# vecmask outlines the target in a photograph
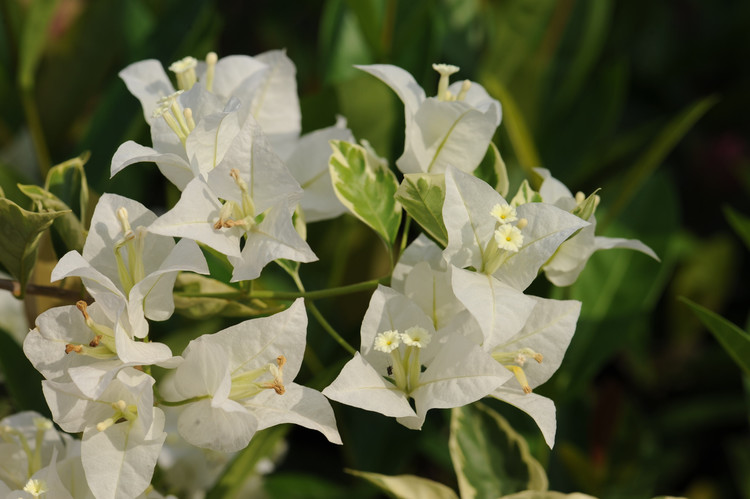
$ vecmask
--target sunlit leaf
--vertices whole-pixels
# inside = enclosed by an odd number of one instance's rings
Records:
[[[378,487],[392,497],[399,499],[458,499],[458,497],[452,489],[438,482],[412,475],[407,475],[391,476],[353,470],[345,470],[351,474],[363,478]]]
[[[682,296],[680,300],[690,307],[693,312],[709,330],[715,337],[726,351],[741,368],[748,374],[750,374],[750,335],[729,321],[717,314]]]
[[[506,420],[495,411],[480,403],[452,409],[451,430],[449,445],[452,459],[457,476],[462,499],[479,498],[497,498],[504,495],[527,490],[546,491],[548,484],[547,477],[540,463],[533,458],[526,442],[510,425]]]
[[[373,165],[366,149],[361,146],[341,141],[334,140],[330,142],[334,151],[329,162],[329,166],[334,189],[337,196],[347,209],[379,234],[387,242],[392,244],[395,240],[401,218],[401,205],[393,198],[399,185],[392,171],[381,165]]]
[[[412,218],[436,241],[444,247],[448,244],[447,230],[443,221],[442,211],[445,194],[445,182],[443,174],[406,174],[395,195],[397,199]]]
[[[37,247],[42,233],[52,224],[54,220],[68,212],[60,211],[37,213],[31,212],[23,209],[8,199],[2,198],[0,202],[0,263],[20,282],[21,288],[20,292],[23,297],[26,284],[33,269],[37,254]]]

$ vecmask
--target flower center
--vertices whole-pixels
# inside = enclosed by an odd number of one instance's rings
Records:
[[[98,359],[108,359],[116,357],[115,335],[112,329],[106,326],[96,323],[90,316],[87,311],[87,305],[85,301],[77,301],[76,306],[83,314],[86,325],[93,333],[93,339],[88,345],[78,344],[66,344],[65,349],[66,355],[72,352]]]
[[[197,66],[197,60],[194,58],[189,56],[173,63],[169,66],[169,70],[175,73],[177,81],[178,87],[181,90],[189,90],[195,83],[197,81],[195,69]]]
[[[147,233],[146,229],[140,226],[133,230],[130,225],[127,211],[123,206],[117,210],[116,215],[121,224],[123,237],[114,244],[114,251],[117,264],[118,274],[126,296],[135,284],[141,281],[145,276],[143,253],[145,238]]]
[[[392,359],[387,371],[387,378],[391,381],[401,390],[408,395],[419,385],[419,377],[422,371],[422,366],[420,360],[420,350],[430,343],[432,336],[430,332],[420,326],[413,326],[400,333],[396,330],[389,330],[378,334],[375,338],[373,348],[377,351],[389,354]],[[403,343],[404,347],[403,351],[399,348]]]
[[[240,172],[236,169],[231,169],[230,174],[241,192],[241,204],[231,201],[226,201],[222,207],[219,215],[219,219],[214,223],[214,229],[218,230],[222,228],[242,227],[247,232],[262,221],[264,214],[256,216],[254,203],[251,196],[246,182],[240,176]]]
[[[138,410],[136,405],[129,405],[123,400],[119,400],[111,404],[111,406],[114,412],[112,416],[98,423],[96,427],[98,431],[104,431],[115,424],[125,421],[129,421],[131,422],[137,419],[138,415]]]
[[[529,348],[523,348],[518,350],[508,352],[497,350],[492,353],[492,357],[512,372],[523,389],[524,393],[528,394],[532,392],[525,374],[523,367],[528,359],[532,358],[538,363],[542,363],[543,359],[543,355]]]
[[[188,135],[196,127],[191,108],[182,109],[178,101],[178,97],[183,93],[183,89],[178,91],[168,96],[162,98],[158,101],[159,105],[152,114],[153,118],[162,118],[177,136],[184,146]]]
[[[274,390],[279,395],[285,394],[285,387],[283,381],[283,367],[286,362],[286,358],[282,354],[276,358],[276,364],[270,363],[261,368],[250,371],[247,371],[232,377],[229,398],[238,401],[245,399],[251,398],[265,390],[270,389]],[[266,377],[269,372],[273,378],[269,381],[257,381],[261,378]]]
[[[517,252],[522,248],[524,237],[521,231],[527,226],[528,222],[525,218],[518,219],[517,212],[514,206],[507,204],[503,205],[497,204],[491,209],[490,213],[496,221],[493,237],[486,245],[483,252],[483,256],[484,272],[489,275],[494,273],[511,255]]]

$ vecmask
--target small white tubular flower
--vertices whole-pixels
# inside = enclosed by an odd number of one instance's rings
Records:
[[[511,377],[510,373],[476,345],[458,334],[448,334],[442,338],[430,340],[435,333],[432,321],[417,305],[403,295],[389,288],[379,286],[372,298],[364,318],[361,333],[362,351],[346,364],[337,378],[322,393],[329,398],[343,403],[397,418],[400,423],[412,429],[420,429],[427,413],[432,408],[458,407],[475,401],[491,392]],[[394,333],[396,329],[405,330],[401,335],[401,345],[387,353],[378,348],[378,336]],[[416,411],[411,406],[409,399],[414,399]]]
[[[169,70],[176,74],[178,86],[181,90],[189,90],[195,83],[197,79],[196,74],[197,60],[190,56],[189,56],[173,63],[169,66]]]
[[[330,404],[319,392],[292,382],[300,368],[305,346],[307,319],[302,298],[297,300],[288,310],[269,317],[249,320],[214,334],[201,336],[190,343],[183,354],[184,362],[160,386],[160,391],[167,401],[176,402],[197,399],[182,406],[178,422],[178,429],[183,438],[194,445],[224,452],[232,452],[244,448],[257,430],[284,423],[292,423],[320,431],[333,443],[341,443]]]
[[[491,214],[500,224],[507,224],[518,220],[517,213],[515,208],[509,204],[497,204],[492,207]]]
[[[501,121],[501,104],[488,95],[481,85],[474,83],[456,82],[448,86],[449,76],[459,68],[445,64],[432,66],[441,74],[437,97],[428,97],[411,75],[402,69],[391,65],[356,66],[382,80],[397,94],[404,104],[405,120],[405,148],[403,154],[395,163],[402,173],[444,173],[449,164],[465,172],[472,172],[484,157],[495,130]]]
[[[401,335],[395,330],[389,330],[376,335],[373,348],[378,351],[388,353],[399,347],[401,340]]]
[[[459,268],[473,267],[483,273],[490,274],[518,290],[523,290],[536,278],[539,268],[544,265],[566,239],[578,230],[588,226],[588,222],[553,206],[542,203],[527,203],[516,207],[517,224],[500,224],[492,213],[495,206],[507,204],[500,194],[485,182],[450,166],[445,175],[446,194],[443,209],[443,217],[448,237],[448,244],[443,253],[444,260]],[[495,229],[502,231],[500,241],[495,239]],[[519,236],[518,229],[522,229],[523,240]],[[502,244],[507,249],[499,249],[497,244]]]
[[[90,293],[113,321],[123,319],[125,330],[140,338],[145,337],[149,329],[145,319],[164,320],[170,317],[174,309],[172,290],[178,271],[191,271],[204,274],[208,273],[208,268],[202,253],[194,241],[183,240],[176,244],[172,238],[148,233],[145,228],[156,220],[156,216],[141,204],[133,200],[113,194],[104,194],[97,204],[92,219],[91,228],[83,248],[83,254],[73,251],[65,254],[53,271],[50,279],[54,281],[71,276],[79,276]]]
[[[548,280],[558,286],[569,286],[575,282],[593,253],[599,250],[620,248],[638,251],[647,255],[655,260],[660,261],[655,252],[641,241],[634,239],[615,238],[595,236],[596,225],[595,210],[599,203],[598,196],[594,196],[591,214],[588,218],[589,225],[561,244],[559,248],[548,262],[544,265],[543,269]],[[564,210],[577,213],[579,208],[585,201],[585,196],[579,192],[575,197],[563,183],[551,176],[549,171],[538,167],[536,171],[542,176],[544,180],[540,188],[540,194],[544,203],[550,203]]]
[[[494,238],[497,244],[498,248],[513,252],[518,252],[522,245],[524,239],[522,234],[518,227],[508,224],[504,224],[497,228],[494,233]]]
[[[404,331],[401,336],[402,339],[405,345],[416,347],[421,349],[426,347],[430,342],[432,338],[432,334],[423,327],[413,326]]]

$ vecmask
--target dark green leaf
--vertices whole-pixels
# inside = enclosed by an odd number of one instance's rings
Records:
[[[36,213],[24,210],[8,199],[0,198],[0,263],[21,283],[21,296],[23,296],[26,284],[36,260],[38,243],[42,233],[52,224],[55,219],[67,213],[59,211],[54,212]]]
[[[742,239],[746,247],[750,250],[750,218],[747,217],[728,206],[723,207],[725,217],[739,237]]]
[[[59,0],[36,0],[30,3],[23,24],[19,50],[19,59],[18,80],[21,88],[32,88],[34,83],[34,76],[46,42],[48,33],[48,27],[57,6]]]
[[[49,411],[43,396],[41,388],[42,376],[27,359],[20,345],[4,330],[0,330],[0,367],[4,376],[4,383],[7,387],[18,411],[25,410],[33,410],[43,414],[49,415]]]
[[[78,219],[85,223],[87,220],[87,209],[89,201],[89,192],[84,167],[90,156],[90,152],[86,152],[77,157],[52,167],[48,173],[45,182],[45,189],[58,198],[66,205],[71,208]]]
[[[548,483],[546,475],[539,462],[532,457],[526,442],[510,425],[505,419],[496,412],[480,403],[453,409],[449,445],[452,459],[457,476],[462,499],[481,498],[494,499],[504,495],[527,490],[546,491]]]
[[[442,216],[442,211],[445,195],[445,183],[443,174],[406,174],[395,195],[397,199],[412,218],[436,241],[445,248],[449,240]]]
[[[503,197],[507,196],[509,189],[509,181],[506,166],[497,148],[494,143],[490,142],[488,149],[483,159],[473,173],[477,177],[492,185],[495,190],[500,193]]]
[[[282,472],[273,474],[264,478],[263,486],[270,499],[347,499],[353,496],[346,488],[316,475],[298,473]]]
[[[58,250],[58,257],[70,250],[75,250],[81,252],[86,239],[86,232],[80,221],[68,206],[68,205],[53,194],[35,185],[19,185],[19,189],[34,202],[37,212],[66,212],[61,216],[53,221],[53,227],[65,246],[65,250],[61,255]]]
[[[746,374],[750,374],[750,335],[735,325],[719,315],[697,304],[686,298],[682,297],[679,299],[690,307],[695,314],[715,337],[740,368],[744,370]]]

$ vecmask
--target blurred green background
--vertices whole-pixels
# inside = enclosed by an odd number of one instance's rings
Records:
[[[529,293],[584,301],[578,329],[561,369],[539,392],[554,399],[558,408],[557,446],[549,452],[532,420],[507,404],[490,403],[521,431],[549,473],[551,490],[579,491],[603,497],[648,497],[665,494],[702,498],[750,497],[750,382],[677,296],[686,296],[748,329],[748,248],[726,220],[727,208],[750,216],[750,2],[694,0],[339,0],[294,2],[222,0],[1,0],[0,43],[0,185],[8,197],[29,208],[30,202],[15,188],[16,183],[42,183],[44,168],[90,150],[86,171],[92,191],[123,193],[158,211],[175,195],[151,163],[130,168],[109,180],[110,159],[120,143],[130,139],[151,144],[140,107],[116,74],[129,63],[154,57],[166,65],[185,56],[250,54],[283,47],[296,64],[304,132],[333,124],[337,115],[344,115],[357,138],[364,138],[393,163],[403,150],[403,106],[386,86],[351,65],[389,62],[405,68],[433,95],[438,81],[430,64],[441,61],[462,67],[457,77],[478,81],[503,104],[503,121],[495,137],[516,188],[526,167],[544,166],[573,190],[589,193],[600,186],[599,235],[640,238],[661,256],[661,265],[635,252],[616,250],[595,254],[574,287],[555,290],[540,278]],[[344,449],[302,429],[291,429],[288,454],[266,488],[273,497],[346,497],[345,484],[364,497],[376,490],[341,472],[344,467],[388,474],[412,473],[456,486],[447,448],[447,411],[432,411],[422,432],[412,432],[384,417],[337,405]],[[321,262],[303,266],[302,278],[311,290],[383,276],[388,264],[375,236],[350,216],[308,226],[309,241]],[[325,387],[345,361],[344,352],[311,322],[308,342],[318,359],[300,381]],[[318,303],[323,313],[356,347],[368,293]],[[154,327],[157,334],[177,345],[230,323],[221,318],[199,325],[180,317]],[[4,387],[3,415],[28,406]],[[263,276],[270,285],[283,278],[268,270]]]

